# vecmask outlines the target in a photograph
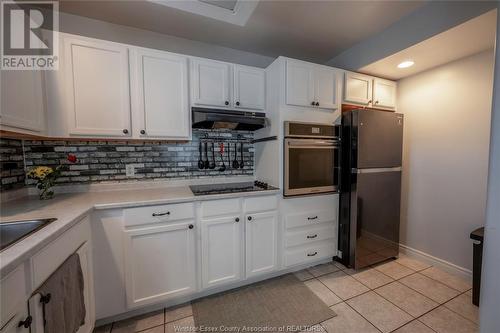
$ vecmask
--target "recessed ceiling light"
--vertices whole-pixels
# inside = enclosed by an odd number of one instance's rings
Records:
[[[406,60],[408,61],[404,61],[397,65],[399,66],[396,67],[401,68],[406,68],[410,67],[414,65],[414,61],[410,60]]]

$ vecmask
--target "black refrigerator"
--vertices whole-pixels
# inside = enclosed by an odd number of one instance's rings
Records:
[[[339,261],[345,265],[356,269],[371,265],[393,257],[398,257],[399,248],[400,208],[403,123],[403,115],[399,113],[359,109],[342,113],[342,149],[339,222]]]

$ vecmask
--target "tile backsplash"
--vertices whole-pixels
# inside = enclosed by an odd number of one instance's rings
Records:
[[[143,142],[125,141],[60,141],[2,140],[2,191],[22,186],[25,182],[23,168],[29,169],[35,166],[43,165],[55,167],[60,164],[64,165],[61,177],[56,181],[60,184],[72,184],[125,181],[132,180],[181,179],[199,178],[226,175],[234,176],[239,175],[253,175],[254,165],[254,148],[252,143],[253,133],[241,131],[224,131],[194,130],[192,140],[188,142],[174,142],[148,141]],[[215,142],[215,149],[216,169],[198,169],[199,151],[199,142],[208,142],[208,153],[210,162],[212,158],[211,142]],[[229,166],[234,158],[234,147],[235,139],[239,139],[243,143],[243,151],[244,169],[233,169]],[[224,142],[226,151],[230,142],[231,159],[228,157],[227,150],[224,154],[226,169],[223,173],[218,170],[221,164],[218,142]],[[126,176],[126,165],[133,165],[136,174],[132,176]],[[70,163],[67,159],[68,154],[76,155],[77,163]],[[34,185],[34,180],[26,179],[26,185]],[[240,160],[239,145],[238,143],[238,161]]]

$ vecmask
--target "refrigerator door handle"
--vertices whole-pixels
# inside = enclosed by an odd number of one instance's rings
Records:
[[[392,172],[400,172],[402,171],[402,167],[389,167],[387,168],[372,168],[362,169],[352,168],[351,173],[360,174],[373,173]]]

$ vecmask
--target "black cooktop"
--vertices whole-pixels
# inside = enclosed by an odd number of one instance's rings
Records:
[[[231,193],[250,192],[259,191],[274,190],[278,188],[276,188],[267,184],[267,183],[257,181],[253,182],[231,183],[218,184],[200,185],[195,185],[189,186],[191,190],[195,196],[205,195],[222,194]]]

